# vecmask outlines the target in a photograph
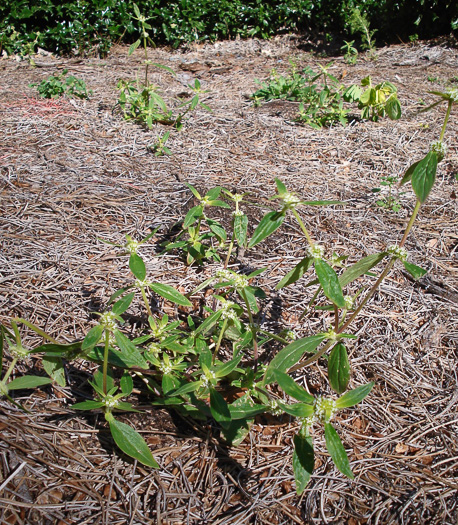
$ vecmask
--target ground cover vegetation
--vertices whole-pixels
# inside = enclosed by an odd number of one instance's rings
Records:
[[[438,100],[422,111],[428,111],[445,102],[447,107],[439,138],[431,144],[428,154],[408,167],[400,185],[411,183],[417,199],[401,241],[348,266],[345,262],[349,255],[331,252],[314,240],[297,210],[301,206],[338,206],[346,204],[338,201],[304,201],[289,191],[280,179],[276,179],[277,194],[270,199],[281,204],[263,217],[248,239],[248,218],[242,206],[251,204],[244,196],[217,185],[202,196],[195,187],[185,183],[198,203],[186,213],[176,240],[163,243],[164,253],[176,251],[187,265],[203,265],[214,260],[223,266],[186,295],[169,285],[149,280],[140,248],[157,230],[138,242],[128,234],[124,245],[114,245],[128,255],[132,282],[113,293],[103,313],[97,313],[98,323],[89,330],[83,340],[67,343],[59,342],[40,327],[23,318],[12,318],[10,327],[0,324],[0,375],[2,371],[4,352],[8,359],[8,366],[0,381],[0,393],[19,409],[26,410],[10,396],[10,392],[44,386],[52,381],[66,387],[65,362],[83,358],[101,364],[89,382],[94,391],[94,398],[73,404],[73,410],[102,410],[114,441],[122,452],[149,467],[160,468],[143,438],[133,427],[117,419],[114,412],[139,412],[127,399],[132,394],[135,378],[143,382],[146,395],[153,396],[152,405],[173,408],[189,418],[212,418],[220,425],[222,438],[231,445],[238,445],[245,439],[256,416],[268,412],[276,416],[287,414],[301,422],[294,441],[292,460],[297,493],[301,495],[312,477],[315,461],[311,428],[317,424],[323,425],[327,451],[340,472],[349,478],[354,478],[346,451],[332,421],[338,411],[357,405],[371,392],[373,382],[347,390],[352,370],[344,340],[357,338],[347,330],[376,292],[396,262],[400,261],[408,273],[416,280],[427,272],[409,261],[404,245],[420,210],[434,186],[438,165],[446,155],[445,132],[453,107],[458,101],[458,89],[451,86],[444,91],[432,91]],[[258,268],[248,274],[229,270],[230,263],[237,263],[237,249],[253,249],[278,230],[291,213],[303,235],[306,256],[277,283],[276,290],[290,286],[308,274],[306,287],[315,286],[317,290],[299,318],[317,308],[323,311],[327,329],[299,339],[289,330],[276,334],[262,328],[258,315],[261,310],[258,302],[268,297],[263,289],[253,284],[268,268]],[[357,86],[350,86],[351,100],[359,100],[363,118],[374,120],[388,112],[392,118],[401,118],[395,87],[387,81],[374,87],[368,77],[362,81],[364,92]],[[289,375],[321,359],[325,357],[329,386],[339,398],[312,395]],[[327,98],[328,81],[337,82],[323,66],[318,76],[309,71],[308,87],[293,67],[286,95],[292,89],[301,98],[322,75]],[[140,322],[137,331],[128,335],[121,330],[124,318],[136,295],[140,295],[148,322]],[[150,292],[188,312],[186,320],[155,315],[151,308]],[[43,367],[50,377],[24,375],[10,380],[17,365],[35,355],[41,355]],[[385,267],[372,284],[361,284],[353,295],[345,295],[345,288],[365,275],[373,276],[372,269],[386,260]],[[151,97],[148,79],[149,59],[145,55],[145,79],[141,96],[144,107],[164,106]],[[32,349],[23,344],[19,325],[24,325],[45,341]],[[66,93],[61,82],[62,75],[45,82],[51,89],[38,91],[49,98]],[[284,347],[269,361],[260,361],[260,349],[274,340]],[[209,213],[213,208],[232,209],[229,230]],[[132,117],[152,127],[153,122],[169,124],[170,118],[150,114],[145,119],[137,112]],[[266,98],[283,93],[284,82],[276,78],[276,86],[264,85],[262,89]],[[149,27],[135,4],[135,17],[142,25],[145,54]],[[228,392],[235,388],[239,395],[231,402]],[[386,206],[394,210],[395,203],[390,193]],[[161,139],[157,152],[164,152],[165,139]],[[140,40],[131,45],[129,55],[141,44]],[[192,110],[199,104],[197,94],[191,103]],[[198,299],[201,291],[207,291],[204,301]],[[66,87],[73,87],[74,79]]]
[[[128,259],[129,276],[94,315],[95,322],[82,338],[62,341],[25,317],[15,317],[0,325],[0,395],[18,410],[29,413],[14,393],[53,384],[65,389],[68,385],[68,367],[83,360],[93,364],[82,401],[72,404],[72,410],[102,414],[119,451],[151,469],[161,468],[142,435],[122,418],[125,413],[142,414],[145,404],[175,411],[187,420],[217,423],[220,442],[236,447],[245,440],[258,416],[288,417],[298,425],[292,439],[291,460],[297,495],[303,494],[312,478],[317,460],[313,439],[323,435],[326,452],[339,471],[349,479],[355,479],[344,444],[339,435],[339,412],[356,406],[371,394],[375,380],[351,388],[352,366],[347,343],[358,339],[351,327],[375,296],[396,264],[414,281],[425,276],[427,271],[409,261],[406,243],[420,213],[435,186],[439,165],[447,156],[446,131],[458,98],[452,78],[428,93],[437,100],[421,110],[425,113],[446,107],[438,136],[421,158],[410,165],[399,182],[399,187],[411,186],[414,203],[399,241],[356,261],[349,253],[337,252],[313,238],[311,222],[304,222],[302,209],[348,206],[341,200],[303,200],[279,178],[275,178],[276,193],[260,206],[252,195],[219,185],[203,190],[185,180],[193,205],[175,226],[174,232],[156,246],[155,258],[172,257],[206,277],[189,291],[149,278],[142,250],[158,234],[159,227],[142,239],[128,233],[122,243],[98,239]],[[349,124],[350,104],[358,105],[361,120],[376,122],[387,115],[392,121],[402,118],[397,86],[386,79],[373,83],[371,74],[347,87],[330,71],[333,63],[298,69],[293,59],[285,76],[275,71],[250,98],[258,108],[263,101],[285,100],[298,103],[296,122],[318,129]],[[153,25],[158,13],[145,15],[134,3],[128,15],[133,40],[127,53],[130,58],[141,47],[143,72],[134,80],[118,80],[118,107],[123,117],[149,130],[167,128],[146,149],[156,157],[174,155],[168,145],[171,134],[183,129],[183,120],[195,110],[213,111],[201,98],[210,92],[195,78],[173,109],[150,79],[152,69],[160,69],[175,78],[174,69],[148,59],[148,46],[163,39]],[[263,309],[273,292],[263,285],[263,276],[273,270],[268,266],[234,269],[241,264],[240,254],[250,253],[255,261],[259,247],[275,238],[284,227],[300,233],[303,258],[274,285],[275,293],[303,282],[303,291],[312,290],[312,298],[300,312],[299,321],[321,315],[321,321],[307,337],[299,337],[287,327],[277,332],[263,326]],[[43,98],[75,97],[86,101],[92,94],[85,82],[64,71],[32,85]],[[360,46],[367,60],[377,60],[369,7],[364,11],[349,2],[347,30],[360,36]],[[33,56],[41,43],[39,30],[26,43],[15,28],[1,41],[5,51],[28,56],[30,67],[36,66]],[[399,213],[404,192],[394,188],[398,178],[385,174],[373,192],[389,191],[375,202],[380,209]],[[313,394],[296,380],[297,372],[313,365],[319,368],[325,386]],[[355,65],[359,55],[351,40],[342,47],[346,63]],[[268,24],[246,25],[246,35],[269,37]],[[260,207],[269,211],[255,225],[246,209]],[[34,359],[48,376],[21,373]],[[193,20],[194,38],[169,38],[173,45],[201,38]],[[92,42],[104,55],[111,45],[107,40],[101,47],[98,33]],[[170,313],[159,312],[155,305],[162,300]],[[268,18],[263,4],[255,4],[262,17]],[[133,308],[137,320],[126,330]],[[31,346],[23,340],[33,338],[42,340]],[[221,36],[216,32],[202,38],[211,40]],[[86,51],[86,43],[78,51]]]
[[[282,32],[324,33],[329,41],[339,36],[355,35],[362,49],[368,49],[373,53],[375,32],[380,43],[400,38],[415,40],[449,33],[458,27],[458,7],[453,0],[384,0],[380,2],[373,0],[322,0],[316,1],[306,0],[230,1],[226,0],[191,2],[187,0],[168,2],[161,0],[140,0],[137,5],[149,20],[152,38],[156,44],[167,44],[176,47],[186,43],[198,41],[214,41],[220,38],[248,37],[267,38]],[[79,0],[60,2],[53,0],[38,1],[10,0],[0,5],[0,51],[25,55],[32,55],[38,47],[61,54],[95,52],[105,55],[114,42],[133,42],[139,37],[138,26],[132,18],[134,2],[125,0]]]

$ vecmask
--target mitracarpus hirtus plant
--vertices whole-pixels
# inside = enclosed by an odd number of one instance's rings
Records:
[[[191,418],[212,418],[220,425],[222,438],[232,444],[241,443],[257,415],[268,412],[278,416],[285,414],[298,422],[292,457],[297,492],[301,493],[309,482],[314,466],[313,436],[323,430],[328,452],[339,471],[350,479],[354,477],[344,445],[339,437],[335,414],[362,402],[374,387],[374,382],[350,387],[351,366],[346,342],[357,337],[351,333],[352,325],[394,266],[399,264],[416,279],[426,272],[409,261],[405,244],[416,218],[434,185],[438,166],[446,154],[445,131],[454,104],[458,103],[458,89],[443,92],[433,92],[440,99],[424,111],[445,103],[447,108],[439,140],[433,143],[426,154],[406,171],[401,184],[411,183],[417,201],[399,243],[347,265],[348,256],[338,254],[316,241],[298,211],[304,206],[339,206],[345,204],[338,201],[306,201],[288,190],[282,181],[276,180],[277,193],[270,200],[279,204],[266,213],[249,237],[248,217],[243,209],[249,204],[247,195],[239,195],[218,186],[202,194],[193,186],[187,185],[197,202],[186,214],[177,239],[164,245],[166,253],[181,253],[186,264],[207,266],[206,279],[188,292],[150,279],[141,252],[156,230],[140,242],[127,235],[125,244],[115,245],[129,259],[130,281],[111,296],[106,309],[83,339],[70,344],[62,344],[25,319],[12,319],[10,328],[2,326],[0,332],[0,349],[10,363],[0,382],[0,393],[15,403],[10,391],[44,385],[53,380],[65,385],[64,359],[86,359],[98,365],[90,383],[95,396],[74,404],[75,410],[101,410],[119,450],[153,469],[160,466],[138,431],[118,419],[118,413],[137,410],[129,400],[136,381],[142,393],[153,397],[153,404],[175,409]],[[261,286],[264,267],[245,273],[235,270],[235,246],[251,251],[283,227],[287,216],[296,222],[304,237],[304,256],[276,285],[277,292],[308,277],[307,287],[315,287],[313,297],[301,318],[313,310],[324,311],[329,322],[325,330],[298,339],[290,328],[274,334],[262,325],[261,304],[268,294]],[[328,383],[323,390],[334,394],[313,394],[298,381],[296,372],[313,364],[325,363]],[[11,379],[17,362],[38,354],[49,377],[27,376]],[[144,306],[145,314],[135,333],[128,336],[123,328],[125,314],[134,302]],[[18,325],[23,324],[46,341],[33,349],[23,347]],[[151,305],[152,298],[174,304],[182,314],[159,314]],[[270,361],[264,361],[263,347],[274,341],[282,347]],[[210,212],[230,210],[231,216],[227,231],[222,222],[209,216]],[[239,390],[235,400],[227,394],[235,389]],[[374,277],[374,268],[383,264],[383,269]],[[358,288],[361,279],[374,281]]]

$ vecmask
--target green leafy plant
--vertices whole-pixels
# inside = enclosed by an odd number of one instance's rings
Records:
[[[70,75],[67,77],[68,70],[64,69],[61,74],[55,74],[43,80],[38,84],[31,84],[30,87],[37,87],[40,97],[49,99],[54,98],[58,98],[62,96],[75,97],[82,99],[88,99],[92,92],[93,91],[87,91],[86,83],[82,80]]]
[[[202,90],[199,80],[195,80],[194,85],[189,84],[188,87],[194,95],[179,105],[180,112],[176,115],[168,107],[164,99],[159,93],[159,87],[149,83],[149,66],[153,65],[166,71],[173,75],[176,75],[170,67],[155,63],[148,59],[148,43],[155,46],[149,34],[152,27],[148,22],[149,18],[141,14],[138,7],[134,2],[133,7],[135,13],[133,17],[139,24],[141,37],[134,42],[129,48],[128,55],[131,56],[139,46],[143,45],[145,71],[144,82],[119,80],[117,87],[120,92],[118,103],[122,110],[125,119],[134,120],[151,128],[157,123],[172,125],[179,130],[183,127],[182,121],[186,114],[199,106],[211,111],[209,107],[200,100],[201,95],[209,91]]]
[[[20,388],[30,388],[48,383],[48,378],[31,376],[10,380],[18,360],[41,354],[44,368],[52,380],[65,384],[64,361],[82,358],[95,364],[90,384],[95,394],[74,404],[75,410],[101,410],[117,446],[125,454],[152,468],[159,466],[144,440],[134,428],[120,420],[120,414],[137,410],[129,399],[135,385],[140,395],[153,397],[152,404],[176,410],[188,418],[212,418],[220,425],[223,438],[230,444],[240,443],[248,433],[256,416],[266,412],[279,417],[284,414],[297,419],[298,431],[294,438],[292,461],[298,494],[303,492],[313,472],[314,460],[313,434],[323,432],[328,453],[339,471],[350,479],[354,477],[346,451],[339,435],[335,415],[363,401],[374,387],[374,382],[351,387],[351,364],[347,349],[348,340],[357,340],[350,327],[395,265],[399,264],[415,278],[423,277],[425,270],[409,262],[405,244],[420,209],[433,187],[438,166],[446,152],[444,137],[453,104],[458,103],[457,88],[434,93],[440,99],[425,109],[429,110],[445,102],[447,109],[439,140],[431,145],[430,151],[406,171],[400,184],[411,183],[416,197],[416,203],[400,242],[349,264],[347,255],[333,253],[315,241],[298,210],[305,206],[339,206],[345,204],[338,201],[305,201],[287,189],[281,180],[276,179],[276,192],[267,211],[249,237],[248,218],[243,208],[250,205],[246,195],[238,195],[219,187],[208,190],[204,195],[188,184],[196,203],[185,216],[179,241],[165,248],[181,251],[188,264],[205,263],[207,258],[222,262],[215,271],[207,271],[204,280],[188,291],[148,279],[146,265],[140,253],[157,231],[138,241],[127,235],[125,243],[113,245],[127,258],[131,275],[126,276],[126,285],[112,294],[104,310],[82,340],[62,344],[25,319],[12,319],[10,328],[0,328],[0,351],[11,362],[0,383],[0,393],[15,402],[10,392]],[[303,258],[279,280],[276,286],[277,291],[297,283],[307,275],[306,288],[314,287],[313,297],[300,317],[312,312],[325,312],[327,326],[324,330],[298,338],[288,326],[276,334],[263,324],[262,306],[267,294],[261,286],[264,268],[237,271],[237,247],[250,251],[285,226],[287,217],[296,223],[304,238]],[[327,381],[319,394],[313,395],[295,377],[295,372],[313,364],[327,369]],[[24,349],[18,327],[21,323],[45,340],[32,349]],[[134,329],[123,330],[125,314],[134,303],[136,309],[143,307],[146,314]],[[152,310],[151,300],[175,305],[176,318]],[[228,231],[211,214],[231,209]],[[281,347],[271,360],[265,358],[272,342]],[[231,392],[235,389],[238,393],[235,402]],[[376,266],[384,264],[376,276]]]
[[[399,192],[396,188],[397,178],[393,176],[385,176],[381,178],[380,187],[374,188],[373,187],[372,192],[378,194],[379,198],[377,199],[376,203],[379,207],[387,209],[392,211],[396,213],[402,209],[402,205],[400,199],[405,192]],[[387,193],[385,194],[384,190],[387,190]]]
[[[391,120],[398,120],[401,116],[401,106],[397,94],[397,89],[390,81],[385,81],[373,86],[371,77],[368,76],[361,80],[361,87],[357,85],[353,85],[346,89],[342,97],[349,102],[357,102],[361,113],[362,118],[376,121],[381,117],[388,115]]]
[[[341,48],[342,51],[344,51],[344,60],[347,64],[352,65],[356,64],[356,63],[358,59],[358,50],[353,46],[354,42],[355,41],[344,41],[344,45]]]
[[[172,155],[172,151],[166,146],[166,144],[170,136],[170,131],[166,131],[162,136],[158,136],[156,143],[148,147],[149,151],[151,151],[157,157],[165,155]]]
[[[261,83],[261,88],[251,95],[255,105],[259,105],[261,100],[267,100],[282,99],[299,102],[297,122],[303,123],[315,128],[319,128],[337,123],[346,124],[348,111],[343,107],[344,101],[341,95],[343,88],[338,79],[328,72],[331,63],[326,66],[320,66],[320,72],[314,72],[309,66],[298,73],[295,63],[291,62],[290,70],[287,76],[280,76],[274,69],[268,82]]]
[[[373,37],[377,30],[371,30],[369,20],[366,14],[357,7],[355,7],[351,12],[348,22],[352,33],[360,33],[362,42],[362,48],[368,50],[369,54],[369,58],[376,59],[375,46],[375,40]]]

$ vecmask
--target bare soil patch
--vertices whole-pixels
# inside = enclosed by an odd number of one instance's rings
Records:
[[[329,71],[351,85],[370,73],[375,81],[389,80],[397,86],[404,113],[401,121],[355,122],[347,127],[317,130],[293,124],[289,104],[274,103],[255,109],[246,97],[256,89],[255,79],[265,79],[273,68],[286,73],[290,57],[302,68],[330,62],[302,50],[299,39],[283,38],[266,42],[253,40],[218,43],[181,51],[149,50],[150,59],[174,68],[177,78],[155,69],[151,77],[171,99],[196,77],[210,93],[205,101],[214,112],[197,111],[185,122],[184,131],[171,133],[172,157],[156,157],[146,149],[165,128],[146,131],[112,111],[117,99],[116,84],[119,78],[134,78],[142,65],[140,51],[128,60],[126,47],[115,48],[106,59],[64,59],[37,57],[37,68],[10,60],[0,60],[0,113],[2,136],[0,151],[0,322],[7,324],[13,315],[26,318],[60,340],[69,342],[83,337],[93,322],[91,312],[103,306],[111,293],[128,282],[127,260],[97,238],[122,243],[126,233],[142,239],[155,225],[165,234],[193,204],[184,180],[204,191],[216,185],[250,193],[252,201],[263,205],[274,192],[276,176],[306,200],[341,199],[349,204],[342,208],[301,210],[315,238],[333,251],[351,253],[356,260],[398,241],[414,202],[410,187],[401,198],[403,208],[398,214],[378,207],[372,189],[379,186],[381,176],[402,174],[439,135],[445,108],[419,115],[419,100],[433,101],[428,92],[458,73],[458,49],[434,45],[396,46],[378,49],[378,59],[349,66],[337,57]],[[424,206],[407,245],[412,262],[430,270],[427,276],[415,284],[399,270],[393,271],[353,328],[359,339],[351,350],[354,386],[375,380],[373,393],[356,409],[342,412],[337,424],[357,479],[350,481],[339,474],[325,452],[322,433],[315,431],[317,461],[315,474],[301,498],[296,495],[291,463],[292,439],[298,424],[288,419],[260,418],[240,447],[228,448],[219,441],[217,428],[182,420],[175,414],[148,406],[132,421],[148,442],[163,469],[153,472],[115,454],[102,418],[92,415],[75,415],[69,407],[86,386],[88,363],[73,364],[68,370],[68,388],[48,387],[20,399],[31,412],[27,415],[0,401],[0,523],[11,524],[297,524],[310,523],[357,524],[456,524],[458,519],[457,370],[458,307],[457,232],[458,121],[455,113],[448,130],[449,157],[440,165],[438,183]],[[303,325],[296,320],[310,297],[302,282],[282,293],[272,292],[279,279],[304,255],[299,233],[289,224],[254,253],[243,254],[239,264],[256,268],[269,265],[272,270],[258,283],[274,294],[264,308],[266,326],[292,326],[301,337],[322,326],[320,315]],[[94,93],[89,101],[41,101],[29,85],[65,68],[84,81]],[[185,268],[175,256],[156,258],[154,241],[143,250],[150,277],[189,291],[204,278],[200,270]],[[317,368],[303,376],[310,388],[319,390],[323,384]],[[262,208],[249,209],[253,220],[262,217]]]

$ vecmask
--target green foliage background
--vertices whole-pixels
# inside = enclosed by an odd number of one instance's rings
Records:
[[[265,38],[281,32],[323,32],[344,35],[349,35],[349,17],[353,9],[358,8],[367,15],[372,29],[377,29],[377,41],[387,41],[399,37],[407,39],[411,35],[427,38],[449,33],[458,28],[458,2],[454,0],[205,0],[138,0],[137,4],[144,15],[152,17],[153,39],[159,44],[167,44],[176,47],[185,42],[200,41],[212,41],[222,38],[232,38],[236,36]],[[0,47],[9,53],[22,52],[33,42],[44,49],[62,54],[78,51],[83,52],[96,48],[101,56],[106,54],[113,43],[118,41],[133,42],[138,36],[131,19],[133,0],[4,0],[0,5]]]

